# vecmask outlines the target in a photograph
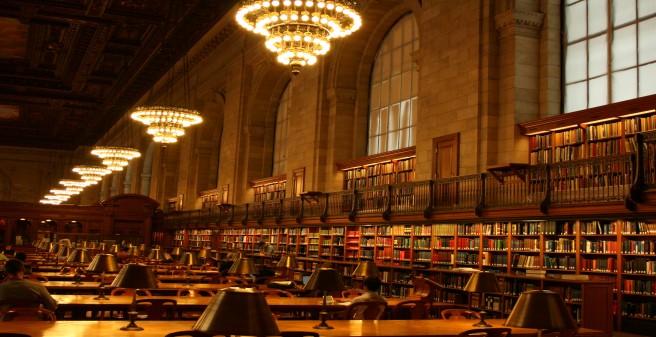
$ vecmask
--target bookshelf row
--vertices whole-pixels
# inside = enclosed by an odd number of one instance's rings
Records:
[[[574,125],[568,128],[563,128],[530,135],[529,140],[529,164],[540,164],[567,161],[618,154],[636,152],[636,145],[635,134],[656,130],[656,113],[652,110],[641,113],[622,115]]]
[[[411,182],[415,180],[415,158],[414,154],[410,157],[406,157],[399,159],[386,159],[385,161],[370,163],[364,163],[360,165],[343,169],[344,177],[344,190],[350,190],[360,188],[393,184],[398,184],[407,182]]]

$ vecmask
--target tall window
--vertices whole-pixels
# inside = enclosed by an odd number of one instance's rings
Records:
[[[412,53],[417,50],[419,41],[414,16],[407,15],[394,25],[381,44],[374,62],[371,78],[369,124],[368,151],[369,155],[390,151],[415,145],[416,141],[415,127],[417,116],[418,74],[415,63],[412,59]]]
[[[276,116],[275,136],[273,158],[272,176],[275,176],[286,173],[287,157],[288,124],[288,112],[291,102],[291,85],[288,83],[280,99]]]
[[[565,0],[565,88],[564,107],[565,113],[646,96],[656,93],[656,25],[656,0]]]

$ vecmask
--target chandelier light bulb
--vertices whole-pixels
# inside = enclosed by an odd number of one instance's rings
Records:
[[[143,106],[135,109],[135,111],[131,114],[131,118],[140,122],[148,126],[147,133],[153,135],[155,142],[166,143],[173,143],[177,142],[177,138],[185,134],[185,128],[202,122],[202,118],[197,110],[170,106]]]
[[[281,1],[244,0],[236,16],[237,22],[247,30],[252,31],[265,37],[266,41],[265,45],[270,50],[277,53],[279,62],[290,66],[294,75],[298,74],[302,66],[316,63],[316,56],[326,54],[330,47],[330,39],[344,37],[359,29],[363,23],[356,9],[357,3],[352,0],[319,1],[287,0]]]
[[[95,155],[101,158],[103,164],[108,169],[112,171],[122,171],[124,167],[128,165],[130,160],[135,158],[140,157],[139,151],[133,148],[126,147],[104,146],[97,146],[92,149],[91,154]]]
[[[73,167],[72,171],[80,175],[80,179],[86,181],[87,185],[91,185],[96,184],[103,179],[103,175],[104,176],[112,172],[112,171],[106,168],[101,166],[81,165],[77,165]]]

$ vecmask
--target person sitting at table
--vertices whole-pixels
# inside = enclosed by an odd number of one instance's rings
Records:
[[[365,292],[361,295],[354,298],[349,302],[354,303],[365,302],[380,301],[387,301],[386,298],[378,293],[381,287],[382,283],[380,279],[376,277],[369,277],[364,280],[364,287]]]
[[[263,240],[261,240],[259,244],[259,250],[264,253],[269,254],[273,254],[275,251],[275,247],[271,245],[267,242]]]
[[[7,276],[4,282],[0,284],[0,303],[2,303],[0,310],[5,310],[13,306],[11,302],[14,301],[22,306],[29,305],[25,302],[32,303],[33,301],[35,307],[42,304],[45,309],[53,311],[57,308],[57,304],[48,291],[42,284],[29,280],[23,278],[25,272],[25,268],[22,262],[17,259],[12,259],[7,261],[4,268]]]
[[[27,256],[25,252],[20,251],[15,253],[15,258],[23,262],[25,269],[25,275],[29,275],[33,273],[33,271],[31,265],[27,264],[26,261]]]

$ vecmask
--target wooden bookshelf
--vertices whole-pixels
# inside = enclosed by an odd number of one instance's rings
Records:
[[[254,196],[253,200],[256,202],[271,200],[275,200],[284,199],[286,196],[286,175],[284,174],[279,176],[271,177],[250,181],[249,183],[253,190]]]
[[[341,163],[337,163],[337,168],[344,172],[344,190],[350,190],[360,188],[385,185],[390,184],[397,184],[414,181],[415,177],[415,147],[411,147],[366,157],[352,159]]]
[[[656,94],[630,101],[617,103],[606,106],[528,122],[520,124],[520,128],[524,134],[529,136],[529,164],[533,165],[607,156],[617,154],[632,153],[636,151],[635,135],[638,133],[656,130]]]

